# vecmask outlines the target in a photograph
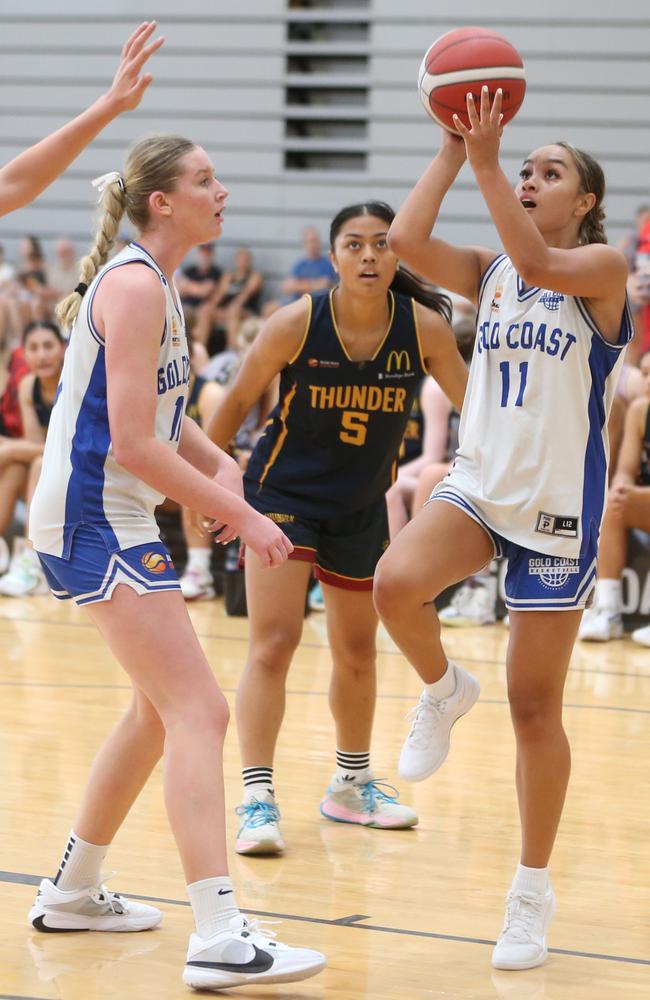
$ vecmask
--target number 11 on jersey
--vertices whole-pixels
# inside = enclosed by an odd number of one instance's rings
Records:
[[[501,408],[508,406],[510,393],[510,386],[511,382],[510,375],[510,361],[502,361],[499,366],[502,380]],[[519,386],[514,405],[518,407],[522,407],[527,382],[528,362],[521,362],[519,365]]]

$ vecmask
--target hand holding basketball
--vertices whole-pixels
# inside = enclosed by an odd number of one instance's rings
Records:
[[[503,130],[502,91],[497,89],[491,108],[488,87],[483,85],[481,92],[479,114],[477,112],[473,96],[470,92],[466,95],[469,129],[465,126],[457,115],[453,114],[453,121],[457,130],[464,140],[468,159],[474,169],[496,163],[498,159],[499,145]]]

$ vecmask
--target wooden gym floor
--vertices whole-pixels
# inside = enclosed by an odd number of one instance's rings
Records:
[[[275,768],[287,853],[280,859],[230,858],[240,904],[249,914],[281,920],[280,937],[325,951],[330,963],[324,974],[299,985],[235,990],[223,995],[311,1000],[337,997],[343,1000],[494,1000],[641,1000],[650,998],[650,652],[625,641],[576,648],[568,681],[565,718],[573,749],[573,777],[551,871],[559,906],[549,935],[552,952],[545,967],[522,973],[495,973],[490,966],[490,949],[502,922],[504,896],[518,855],[518,829],[513,782],[513,740],[505,694],[503,659],[507,633],[502,625],[447,633],[448,652],[477,675],[483,688],[480,703],[455,729],[449,760],[435,778],[411,787],[397,780],[396,762],[407,727],[404,716],[419,695],[419,681],[385,635],[380,635],[379,690],[373,754],[376,774],[399,786],[402,800],[418,809],[421,824],[414,831],[378,831],[330,823],[319,817],[318,803],[333,769],[333,729],[327,703],[329,660],[323,615],[313,614],[307,621],[289,681],[288,709]],[[47,597],[0,601],[0,892],[0,998],[84,1000],[125,997],[168,1000],[192,996],[179,980],[191,921],[180,868],[163,809],[160,770],[155,773],[113,846],[107,866],[120,872],[110,887],[158,903],[165,914],[160,930],[139,934],[38,935],[27,926],[26,915],[41,876],[54,875],[93,754],[128,702],[129,684],[80,610]],[[247,621],[225,617],[220,600],[193,606],[191,615],[231,705],[246,651]],[[240,790],[235,724],[227,738],[225,765],[231,843],[234,838]]]

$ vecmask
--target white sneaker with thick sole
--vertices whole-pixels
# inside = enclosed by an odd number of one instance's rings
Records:
[[[418,815],[407,806],[399,803],[397,790],[392,786],[372,777],[365,782],[361,783],[346,780],[335,776],[329,786],[320,806],[321,814],[326,818],[337,822],[356,824],[381,829],[403,829],[415,826],[418,822]]]
[[[439,611],[438,616],[442,625],[453,627],[475,627],[495,623],[496,581],[484,583],[465,584],[454,593],[448,606]]]
[[[7,573],[0,578],[0,595],[10,597],[40,596],[49,593],[49,587],[42,571],[38,557],[32,548],[23,547],[12,559]]]
[[[643,646],[650,647],[650,625],[648,625],[634,630],[631,634],[631,639],[636,643]]]
[[[286,846],[279,828],[280,813],[273,794],[269,793],[265,798],[261,799],[254,797],[236,808],[235,813],[242,818],[242,823],[237,835],[235,850],[238,854],[247,855],[268,855],[282,853]]]
[[[183,978],[185,984],[195,989],[221,990],[244,985],[292,982],[304,980],[320,972],[326,965],[325,955],[314,950],[289,946],[273,940],[258,929],[258,921],[249,922],[241,913],[230,921],[230,929],[221,932],[210,939],[205,939],[196,934],[191,935]]]
[[[132,932],[146,930],[156,927],[162,919],[162,912],[152,906],[132,901],[117,893],[110,892],[103,884],[71,892],[59,890],[50,879],[43,879],[34,904],[29,913],[29,921],[35,929],[45,933],[79,931]]]
[[[480,685],[476,679],[457,665],[450,662],[449,666],[454,670],[456,684],[454,692],[448,697],[437,700],[424,690],[417,705],[408,715],[412,720],[411,729],[403,746],[398,767],[400,776],[409,781],[421,781],[433,774],[443,763],[449,752],[451,730],[456,721],[470,710],[480,695]]]
[[[191,568],[187,568],[179,580],[181,592],[185,600],[189,601],[200,600],[208,600],[215,598],[215,591],[211,574],[205,574],[198,570]]]
[[[623,626],[621,614],[610,609],[596,606],[585,610],[579,627],[578,638],[583,641],[605,642],[623,637]]]
[[[494,968],[505,970],[523,970],[533,968],[542,964],[548,956],[547,941],[547,932],[555,910],[555,896],[550,885],[546,893],[512,890],[508,893],[504,926],[492,954],[492,964]]]

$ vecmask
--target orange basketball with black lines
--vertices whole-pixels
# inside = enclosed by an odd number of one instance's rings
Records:
[[[141,562],[144,568],[150,573],[155,575],[159,575],[165,572],[169,564],[167,559],[159,553],[155,552],[146,552],[141,558]]]
[[[521,106],[526,90],[525,70],[521,55],[509,41],[496,32],[480,27],[466,27],[450,31],[435,41],[428,49],[421,63],[418,78],[418,88],[422,104],[430,117],[449,131],[456,132],[452,114],[457,114],[463,124],[468,127],[466,94],[472,92],[477,109],[480,102],[481,87],[487,85],[491,103],[498,88],[502,90],[502,109],[504,126],[513,118]]]

